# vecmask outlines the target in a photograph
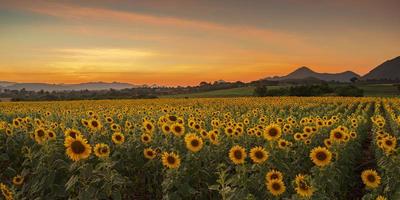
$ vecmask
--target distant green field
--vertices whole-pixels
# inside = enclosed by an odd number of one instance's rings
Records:
[[[386,97],[395,96],[399,96],[399,91],[398,91],[396,86],[394,86],[391,84],[372,84],[370,85],[363,85],[357,86],[360,88],[364,90],[364,96],[382,96]]]
[[[237,88],[217,90],[205,92],[192,93],[188,94],[169,95],[161,96],[161,98],[200,98],[223,97],[237,97],[252,96],[254,91],[254,87],[243,87],[241,88]],[[364,90],[364,96],[377,96],[388,97],[399,96],[399,93],[396,87],[391,84],[373,84],[369,85],[363,85],[357,86]],[[268,86],[268,89],[275,89],[283,87],[289,87],[287,86]]]
[[[188,94],[169,95],[161,96],[161,98],[186,98],[184,97],[191,98],[201,98],[222,97],[238,97],[253,96],[254,88],[255,87],[242,87],[240,88],[224,89],[205,92],[192,93]],[[271,89],[275,89],[280,88],[286,86],[269,86],[266,88]]]

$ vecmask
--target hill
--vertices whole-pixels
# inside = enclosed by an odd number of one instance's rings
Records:
[[[20,90],[24,88],[28,91],[38,91],[42,90],[47,91],[69,91],[92,90],[103,90],[114,89],[118,90],[122,89],[138,87],[138,86],[127,83],[111,82],[113,83],[99,82],[93,82],[74,84],[58,84],[36,83],[19,83],[1,82],[0,88],[4,89],[15,90]]]
[[[391,80],[400,80],[400,56],[393,59],[389,60],[388,60],[378,66],[362,77],[362,80],[380,80],[384,79]]]
[[[355,77],[360,78],[360,76],[352,71],[348,71],[340,73],[318,73],[314,71],[307,67],[303,66],[285,76],[279,77],[267,78],[267,80],[276,81],[292,80],[301,79],[314,78],[325,81],[350,82],[351,78]]]

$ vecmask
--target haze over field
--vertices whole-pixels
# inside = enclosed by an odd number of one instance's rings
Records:
[[[249,81],[276,75],[285,75],[294,70],[299,66],[311,66],[316,72],[336,73],[350,70],[362,76],[384,61],[399,55],[400,15],[398,11],[399,2],[395,0],[371,1],[312,1],[308,0],[296,1],[198,1],[188,0],[160,1],[113,1],[101,0],[96,2],[62,1],[39,1],[31,2],[27,1],[1,1],[0,8],[0,80],[14,82],[56,83],[111,82],[120,82],[138,85],[146,84],[169,85],[196,85],[201,81],[212,81],[222,79],[228,81]]]

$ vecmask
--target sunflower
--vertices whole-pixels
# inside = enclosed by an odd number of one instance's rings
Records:
[[[110,149],[108,145],[103,143],[98,143],[100,144],[96,144],[94,148],[94,152],[96,156],[100,158],[104,158],[108,157],[110,153]]]
[[[285,192],[286,188],[286,187],[283,181],[281,180],[273,180],[266,182],[267,189],[268,189],[270,193],[274,196],[279,196]]]
[[[155,158],[157,154],[158,153],[151,148],[146,148],[145,150],[144,148],[143,154],[144,152],[144,157],[151,160]]]
[[[203,142],[202,138],[201,138],[194,134],[187,134],[184,139],[186,144],[187,149],[193,152],[197,152],[201,150],[203,146]]]
[[[345,140],[345,134],[342,130],[338,129],[335,129],[331,131],[330,134],[330,139],[333,141],[341,142]]]
[[[279,139],[278,142],[278,147],[281,149],[285,149],[289,147],[290,145],[291,147],[291,142],[288,141],[283,139]]]
[[[81,136],[82,134],[79,130],[73,129],[67,129],[64,133],[65,137],[69,137],[76,138],[77,136]]]
[[[166,167],[170,169],[172,169],[179,168],[181,161],[179,155],[176,154],[172,152],[171,153],[165,152],[162,155],[162,164]]]
[[[110,127],[111,127],[111,130],[115,132],[119,132],[121,129],[120,125],[116,124],[117,123],[112,123]]]
[[[90,156],[92,149],[92,147],[88,144],[86,139],[79,135],[80,136],[76,136],[76,138],[68,137],[67,136],[64,142],[64,146],[66,147],[66,153],[69,157],[71,159],[74,161],[78,161],[79,160],[88,158]]]
[[[246,152],[244,148],[238,145],[232,147],[229,152],[229,157],[233,163],[238,165],[239,164],[243,164],[245,161],[246,156],[247,158]]]
[[[208,138],[209,138],[212,144],[217,145],[219,144],[218,134],[216,133],[214,132],[216,131],[210,131],[208,134]]]
[[[56,133],[54,131],[50,130],[48,130],[47,132],[46,130],[46,135],[47,139],[51,140],[55,140],[56,138]]]
[[[374,170],[368,169],[370,170],[364,170],[361,175],[362,180],[365,185],[369,188],[376,188],[380,185],[381,181],[381,178],[375,170]]]
[[[383,139],[383,143],[382,144],[383,148],[387,151],[390,151],[395,149],[397,144],[397,141],[395,137],[387,137]]]
[[[11,200],[15,199],[13,197],[13,193],[5,184],[1,183],[0,184],[0,188],[1,192],[3,195],[5,199],[6,200]]]
[[[125,137],[122,133],[118,132],[115,132],[112,136],[112,140],[115,144],[119,145],[123,143],[124,143],[125,139]]]
[[[296,185],[295,189],[298,195],[302,196],[300,197],[304,197],[308,198],[312,196],[314,191],[314,188],[307,183],[306,178],[304,175],[300,174],[298,175],[296,175],[295,183]]]
[[[283,180],[283,176],[281,172],[276,170],[271,170],[265,175],[265,179],[268,183],[269,182],[273,180]]]
[[[147,121],[147,120],[143,122],[143,126],[146,132],[149,133],[153,133],[153,132],[155,128],[153,124],[149,121]]]
[[[268,159],[269,155],[266,150],[262,147],[259,147],[259,146],[251,149],[249,155],[253,162],[259,164],[264,162]]]
[[[91,119],[89,122],[89,126],[92,130],[96,131],[101,129],[102,127],[102,125],[99,120],[95,119]]]
[[[34,133],[35,133],[34,136],[36,142],[40,144],[42,144],[45,140],[46,142],[46,132],[43,128],[40,128],[36,129]]]
[[[143,133],[141,136],[141,139],[142,143],[147,144],[151,142],[152,140],[152,136],[151,135],[147,133]]]
[[[107,123],[113,123],[115,121],[110,117],[106,117],[105,119]]]
[[[270,141],[272,140],[276,140],[280,138],[282,134],[281,128],[278,125],[272,124],[268,126],[267,126],[264,131],[264,138]]]
[[[332,158],[332,154],[327,148],[323,147],[317,147],[311,150],[310,157],[313,163],[318,166],[322,167],[327,165],[330,164]]]
[[[324,143],[327,148],[330,148],[332,146],[332,142],[331,139],[326,139],[325,138]]]
[[[13,178],[12,180],[13,184],[17,186],[22,185],[22,184],[24,180],[24,178],[22,176],[18,175],[14,177]]]
[[[184,126],[182,124],[176,123],[171,126],[172,133],[176,136],[182,136],[184,134],[185,130]]]
[[[162,128],[162,132],[165,134],[167,134],[171,132],[171,128],[170,125],[166,124],[163,124],[161,128]]]

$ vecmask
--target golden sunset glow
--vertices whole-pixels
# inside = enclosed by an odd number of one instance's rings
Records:
[[[250,2],[244,1],[198,1],[188,0],[160,1],[112,1],[104,0],[93,2],[65,1],[41,1],[5,1],[0,4],[0,80],[22,82],[65,83],[75,83],[95,81],[114,81],[138,84],[154,84],[171,86],[182,85],[196,85],[202,81],[213,81],[222,79],[228,81],[251,81],[270,76],[287,74],[300,66],[308,66],[318,72],[339,72],[351,70],[362,75],[384,61],[399,55],[400,36],[399,15],[395,8],[399,5],[396,1],[389,0],[381,1],[312,1],[308,0],[296,1],[291,0]]]

